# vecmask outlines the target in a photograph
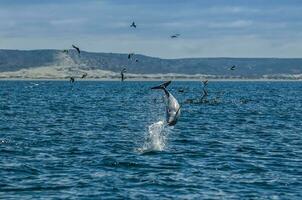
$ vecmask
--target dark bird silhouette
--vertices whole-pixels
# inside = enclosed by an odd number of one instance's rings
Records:
[[[75,82],[75,78],[74,77],[70,77],[70,83],[74,83]]]
[[[230,66],[230,70],[235,70],[236,66],[234,64],[231,68]]]
[[[126,72],[126,68],[123,68],[121,72],[121,81],[123,82],[125,78],[124,73]]]
[[[206,89],[204,87],[203,89],[203,93],[204,93],[201,99],[202,99],[202,100],[208,96],[208,93]]]
[[[84,73],[81,78],[83,79],[83,78],[87,77],[88,74],[86,73]]]
[[[208,84],[208,80],[201,81],[203,82],[203,94],[200,100],[201,103],[202,101],[203,103],[204,99],[205,101],[208,95],[207,89],[206,88]]]
[[[128,59],[131,59],[132,56],[134,56],[134,53],[129,53],[128,55]]]
[[[175,34],[170,36],[172,39],[177,38],[181,35],[179,34]]]
[[[204,85],[204,87],[207,86],[208,82],[208,80],[203,80],[205,81],[202,81]]]
[[[63,50],[63,52],[64,53],[68,54],[70,52],[68,51],[70,50],[67,49]]]
[[[137,60],[136,58],[135,62],[139,62],[138,58]]]
[[[134,21],[133,21],[131,25],[130,26],[130,27],[137,28],[137,26]]]
[[[76,49],[76,50],[80,55],[81,52],[79,48],[80,47],[78,47],[74,45],[71,46],[75,49]]]

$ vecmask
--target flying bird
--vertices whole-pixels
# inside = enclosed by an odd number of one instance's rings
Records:
[[[134,21],[133,21],[131,25],[129,26],[135,28],[137,27],[137,26]]]
[[[74,45],[71,46],[75,49],[76,49],[76,51],[80,54],[81,51],[80,51],[79,47],[78,47]]]
[[[175,34],[170,36],[172,39],[177,38],[181,35],[179,34]]]
[[[236,66],[234,64],[231,68],[230,66],[230,70],[235,70]]]
[[[209,80],[203,80],[205,81],[202,81],[205,87],[206,85],[207,87],[208,81]]]
[[[135,62],[139,62],[138,58],[137,60],[136,58]]]
[[[134,53],[129,53],[128,55],[128,59],[131,59],[132,56],[134,56]]]
[[[201,97],[201,101],[207,97],[208,95],[208,93],[206,89],[204,87],[203,90],[203,96]]]
[[[88,74],[86,72],[82,75],[81,79],[82,77],[82,79],[85,78]]]
[[[75,78],[74,77],[70,77],[70,83],[74,83],[75,82]]]
[[[68,51],[70,50],[67,49],[63,50],[63,52],[64,53],[68,54],[70,52]]]
[[[123,82],[125,78],[124,73],[126,72],[126,68],[123,68],[121,71],[121,81]]]
[[[201,81],[203,82],[203,94],[200,100],[200,102],[203,102],[205,98],[205,101],[207,96],[208,96],[208,92],[206,88],[208,84],[208,80]]]

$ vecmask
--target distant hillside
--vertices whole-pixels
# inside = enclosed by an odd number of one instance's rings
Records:
[[[196,58],[174,59],[163,59],[139,55],[134,55],[130,61],[127,57],[127,54],[105,53],[100,53],[82,52],[79,56],[75,50],[70,50],[68,54],[64,53],[59,50],[32,50],[28,51],[14,50],[0,50],[0,73],[7,72],[16,72],[22,70],[44,67],[64,67],[68,66],[70,72],[74,66],[84,71],[95,70],[101,70],[119,73],[123,67],[127,67],[127,72],[133,74],[168,74],[168,73],[189,75],[200,74],[222,77],[236,77],[249,78],[274,77],[284,77],[293,75],[300,76],[302,73],[302,59],[266,58]],[[227,69],[233,65],[237,66],[233,72]]]

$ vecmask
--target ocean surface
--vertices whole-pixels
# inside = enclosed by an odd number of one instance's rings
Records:
[[[202,82],[173,82],[168,88],[181,104],[181,116],[175,127],[165,127],[165,108],[163,98],[163,92],[150,90],[150,86],[156,86],[160,82],[120,82],[76,81],[73,85],[66,81],[0,81],[0,199],[187,199],[302,199],[302,82],[208,82],[208,100],[202,103],[198,101],[202,94]]]

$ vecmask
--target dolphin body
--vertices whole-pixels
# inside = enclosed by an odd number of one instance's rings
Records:
[[[172,81],[168,81],[158,86],[150,88],[153,89],[160,89],[164,91],[166,99],[166,120],[168,125],[170,126],[174,126],[177,122],[180,115],[180,106],[178,102],[174,96],[169,92],[168,92],[166,88],[171,82]]]

